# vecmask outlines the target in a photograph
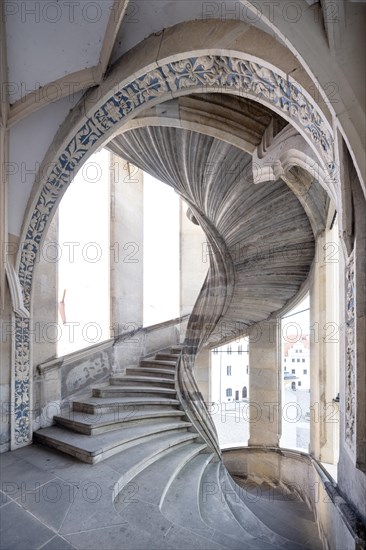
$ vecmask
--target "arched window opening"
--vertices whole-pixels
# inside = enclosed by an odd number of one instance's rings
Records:
[[[226,389],[226,397],[232,397],[232,390],[233,389],[230,388]]]
[[[246,399],[248,394],[247,388],[245,385],[242,390],[242,398],[245,399]]]

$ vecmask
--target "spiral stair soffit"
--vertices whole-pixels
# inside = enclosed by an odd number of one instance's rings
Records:
[[[266,319],[280,309],[296,294],[307,277],[314,257],[315,249],[314,235],[307,215],[301,203],[286,183],[281,180],[254,185],[250,176],[251,156],[235,147],[214,137],[191,131],[172,127],[149,126],[134,129],[116,137],[109,146],[112,151],[175,189],[187,203],[194,217],[205,231],[207,224],[218,233],[213,237],[222,253],[216,274],[215,292],[220,293],[220,275],[223,271],[225,263],[233,263],[234,277],[231,302],[225,313],[225,320],[230,323],[241,323],[242,328]],[[213,252],[210,247],[207,252],[207,261]]]

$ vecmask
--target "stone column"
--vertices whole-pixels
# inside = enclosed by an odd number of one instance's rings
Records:
[[[205,279],[208,269],[209,264],[203,254],[204,245],[207,240],[203,231],[200,226],[196,225],[187,218],[187,207],[181,199],[180,218],[180,315],[183,316],[190,314],[197,299]]]
[[[36,266],[33,303],[34,303],[33,314],[33,363],[35,367],[41,363],[57,356],[57,344],[62,328],[58,323],[58,264],[60,257],[58,222],[58,213],[56,213],[49,227],[46,238],[42,246],[39,258],[39,262]]]
[[[249,341],[249,394],[250,398],[248,414],[250,423],[249,430],[249,447],[254,445],[278,447],[281,433],[281,375],[279,345],[279,324],[277,320],[261,322],[253,328]]]
[[[315,260],[310,278],[310,322],[311,338],[310,375],[311,379],[310,404],[310,453],[318,460],[329,463],[336,463],[338,456],[339,434],[339,405],[334,401],[339,390],[339,348],[340,334],[339,311],[339,256],[340,252],[337,225],[332,225],[334,209],[328,218],[326,231],[317,238]]]
[[[115,155],[111,156],[111,249],[110,256],[111,266],[110,277],[111,317],[112,337],[136,330],[143,326],[143,172]],[[136,345],[136,359],[140,353],[140,344],[137,339],[131,338],[130,346]],[[131,348],[132,357],[135,354]]]
[[[203,349],[197,356],[195,362],[194,371],[194,375],[198,386],[203,396],[204,401],[208,404],[211,402],[211,363],[210,359],[211,351],[208,349]]]

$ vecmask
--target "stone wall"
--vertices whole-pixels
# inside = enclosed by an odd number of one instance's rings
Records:
[[[357,518],[348,502],[342,498],[335,485],[318,463],[307,454],[270,448],[264,449],[252,447],[244,449],[231,449],[223,452],[223,460],[225,465],[230,473],[256,483],[266,482],[272,484],[280,485],[285,493],[289,490],[297,493],[300,498],[305,501],[314,512],[318,523],[321,538],[326,550],[332,550],[338,548],[344,550],[355,550],[362,547],[358,545],[362,538],[363,527],[361,521]]]

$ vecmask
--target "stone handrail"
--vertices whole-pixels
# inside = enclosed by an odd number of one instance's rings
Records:
[[[205,216],[201,216],[199,212],[194,212],[195,216],[198,220],[208,239],[211,252],[210,257],[210,267],[204,284],[191,314],[188,324],[186,337],[181,355],[179,359],[176,377],[176,389],[182,406],[191,422],[202,438],[221,460],[221,453],[215,426],[210,415],[205,402],[194,377],[194,368],[195,358],[199,351],[208,343],[211,336],[220,320],[224,315],[231,301],[234,284],[234,269],[229,252],[223,240],[214,227],[210,224]]]

